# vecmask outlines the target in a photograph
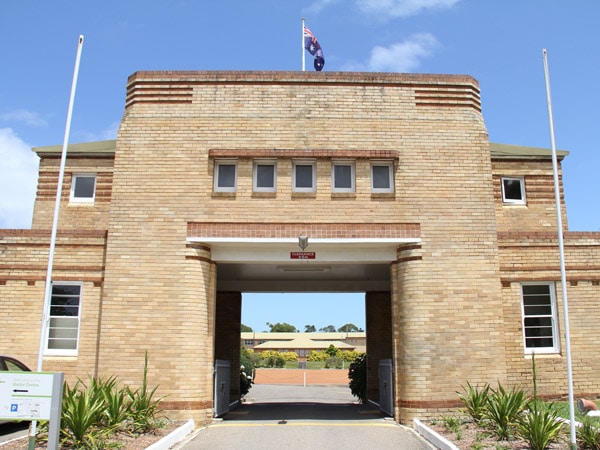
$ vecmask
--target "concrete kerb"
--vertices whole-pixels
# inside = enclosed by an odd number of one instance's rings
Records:
[[[146,450],[168,450],[172,448],[181,448],[180,446],[174,447],[174,445],[184,442],[187,442],[187,438],[189,438],[189,436],[194,434],[195,425],[194,421],[190,419],[184,424],[172,432],[155,443],[146,448]]]
[[[428,427],[419,420],[414,418],[413,423],[413,428],[420,436],[431,444],[436,448],[440,450],[459,450],[459,448],[455,445],[446,439],[438,433]]]

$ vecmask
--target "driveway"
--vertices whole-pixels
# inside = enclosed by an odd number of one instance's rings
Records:
[[[254,385],[247,397],[247,401],[210,425],[199,430],[176,448],[188,450],[212,449],[245,450],[279,449],[284,448],[291,450],[309,449],[314,450],[337,450],[341,448],[364,449],[393,449],[429,450],[433,448],[409,428],[399,425],[372,406],[358,404],[346,386]]]

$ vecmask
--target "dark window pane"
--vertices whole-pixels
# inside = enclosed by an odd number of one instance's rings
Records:
[[[525,296],[533,295],[537,294],[540,295],[544,294],[548,296],[550,295],[550,286],[546,284],[547,285],[523,285],[522,287],[522,291]]]
[[[552,327],[552,318],[550,317],[526,317],[525,320],[525,324],[526,328],[535,327]]]
[[[527,338],[526,340],[526,344],[527,348],[537,348],[552,347],[554,346],[554,342],[552,338]]]
[[[552,309],[550,304],[546,304],[548,305],[525,305],[524,311],[526,316],[537,315],[551,315],[552,313]]]
[[[504,194],[506,200],[522,200],[523,198],[522,193],[521,180],[513,179],[503,179],[504,187]]]
[[[74,198],[94,198],[95,176],[76,176],[75,179]]]
[[[235,172],[236,166],[227,164],[220,164],[218,167],[218,187],[226,188],[230,188],[235,187]]]
[[[352,188],[352,166],[348,165],[334,165],[334,187],[340,189],[348,189]]]
[[[297,188],[313,188],[313,165],[295,165],[295,184]]]
[[[372,166],[373,188],[378,189],[390,189],[391,184],[390,181],[390,166]]]
[[[274,165],[257,165],[256,170],[256,186],[259,188],[274,188],[274,181],[275,169]]]

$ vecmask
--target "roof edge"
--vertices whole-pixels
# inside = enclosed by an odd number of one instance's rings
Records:
[[[516,145],[494,143],[490,142],[490,151],[492,159],[552,159],[552,150],[547,148],[532,147]],[[557,159],[562,160],[569,155],[569,151],[563,150],[557,150]]]

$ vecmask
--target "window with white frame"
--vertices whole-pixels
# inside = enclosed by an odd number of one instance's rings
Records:
[[[237,184],[237,160],[215,160],[214,189],[215,192],[236,192]]]
[[[78,349],[79,331],[80,327],[82,284],[73,282],[74,283],[53,283],[51,293],[48,330],[47,333],[46,354],[61,355],[76,355]]]
[[[371,161],[371,187],[373,193],[389,193],[394,192],[393,171],[393,161]]]
[[[70,202],[79,203],[93,203],[95,199],[96,174],[73,174],[72,179],[70,197]]]
[[[355,192],[355,166],[353,161],[332,161],[332,192]]]
[[[502,177],[501,181],[502,185],[502,199],[503,203],[510,204],[526,204],[525,190],[524,179],[519,177]]]
[[[559,351],[558,331],[557,323],[555,289],[554,283],[525,283],[521,285],[522,303],[523,329],[525,353],[529,354],[534,353],[555,353]]]
[[[293,161],[293,192],[316,192],[316,178],[315,173],[316,169],[316,165],[315,161]]]
[[[253,190],[256,192],[276,192],[276,165],[275,161],[264,161],[258,160],[254,161],[253,170]]]

